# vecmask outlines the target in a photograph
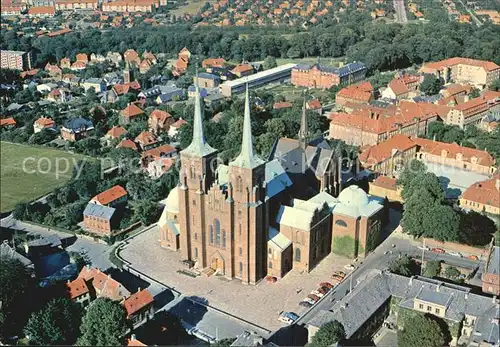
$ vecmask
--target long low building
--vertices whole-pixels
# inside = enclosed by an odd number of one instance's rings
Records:
[[[247,83],[250,89],[258,87],[268,83],[280,81],[291,77],[291,72],[293,68],[298,64],[290,63],[267,70],[248,76],[244,77],[234,80],[225,82],[219,86],[221,94],[226,97],[230,97],[234,94],[238,94],[243,92]]]

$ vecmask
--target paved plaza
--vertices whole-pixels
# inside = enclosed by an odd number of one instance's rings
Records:
[[[268,283],[264,280],[257,285],[245,285],[237,280],[228,280],[217,276],[192,278],[182,274],[178,274],[176,270],[185,269],[181,263],[181,253],[161,248],[158,241],[159,237],[159,228],[155,227],[129,240],[129,244],[120,253],[122,258],[131,263],[130,266],[173,288],[186,296],[196,296],[205,299],[209,305],[241,318],[269,330],[275,330],[283,326],[277,319],[281,311],[291,311],[299,314],[306,310],[298,305],[300,301],[316,288],[320,282],[328,281],[333,271],[343,269],[350,260],[330,253],[311,273],[303,273],[293,270],[282,279],[275,283]]]

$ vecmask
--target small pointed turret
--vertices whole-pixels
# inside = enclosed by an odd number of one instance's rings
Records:
[[[303,106],[301,119],[301,123],[298,135],[299,143],[301,148],[305,149],[308,145],[310,136],[308,128],[307,118],[306,101],[306,96],[304,96]]]
[[[195,95],[193,125],[193,136],[191,144],[181,152],[191,156],[195,156],[204,157],[217,151],[209,145],[206,140],[203,132],[202,107],[200,93],[198,83],[198,71],[196,67],[195,90]]]
[[[235,166],[245,168],[250,168],[252,169],[264,163],[264,161],[257,156],[254,152],[252,134],[251,125],[250,110],[250,106],[248,84],[247,84],[246,88],[244,116],[243,131],[241,151],[236,159],[230,163],[231,166]]]

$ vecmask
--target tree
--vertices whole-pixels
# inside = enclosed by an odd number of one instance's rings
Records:
[[[430,347],[441,347],[445,345],[445,340],[444,333],[438,323],[434,320],[425,315],[419,313],[411,317],[409,317],[405,320],[403,330],[398,331],[398,346],[403,347],[419,347],[423,346]]]
[[[430,260],[432,261],[428,261],[424,269],[423,275],[430,278],[438,277],[440,275],[441,271],[441,262],[436,260]]]
[[[35,286],[30,274],[25,266],[18,260],[2,254],[0,257],[0,304],[0,335],[5,337],[16,333],[21,329],[29,315],[30,302],[26,300],[32,297]]]
[[[149,225],[157,221],[159,217],[159,210],[157,204],[151,201],[145,200],[140,201],[135,201],[133,205],[134,215],[134,219],[139,220],[144,225]]]
[[[333,345],[338,342],[343,340],[346,336],[345,334],[345,330],[342,324],[335,320],[322,325],[313,337],[311,342],[311,346],[318,347],[327,347]]]
[[[30,344],[39,345],[72,345],[76,340],[79,334],[78,330],[81,323],[81,319],[83,314],[82,307],[78,304],[73,302],[66,298],[58,298],[51,301],[41,310],[32,314],[25,327],[24,332],[29,339]]]
[[[428,212],[428,216],[423,220],[424,236],[431,237],[440,241],[459,241],[460,215],[451,206],[443,205],[437,205]]]
[[[470,93],[470,98],[476,98],[480,96],[480,92],[479,89],[475,88],[473,88]]]
[[[267,56],[264,61],[263,64],[264,71],[272,68],[277,67],[277,63],[275,57],[271,56]]]
[[[444,275],[448,278],[454,281],[458,280],[461,274],[461,273],[457,268],[452,266],[448,266],[445,270],[445,271]]]
[[[432,75],[425,75],[424,79],[420,85],[420,91],[425,93],[427,95],[433,95],[438,94],[442,86],[442,82],[439,79]]]
[[[98,298],[90,305],[82,321],[80,329],[82,334],[77,341],[77,345],[82,346],[120,346],[124,345],[124,340],[123,336],[127,329],[126,312],[124,308],[119,302],[113,301],[107,298]]]
[[[412,258],[407,255],[404,255],[396,259],[393,259],[389,262],[388,269],[391,272],[400,275],[409,277],[414,275],[418,272],[417,265]]]
[[[489,87],[490,90],[496,91],[500,91],[500,79],[497,79],[493,81]]]
[[[462,243],[473,246],[484,246],[488,244],[496,230],[496,226],[493,220],[475,211],[470,211],[468,212],[462,212],[461,214],[459,232],[459,242]]]
[[[405,200],[410,198],[420,189],[424,189],[429,192],[436,203],[444,201],[445,195],[444,190],[438,178],[434,173],[426,172],[424,173],[419,173],[408,183],[403,186],[402,195]]]
[[[422,162],[416,159],[412,159],[405,165],[403,170],[400,175],[398,181],[397,179],[397,184],[403,186],[403,187],[408,185],[417,175],[421,173],[426,173],[427,169],[426,165]]]
[[[425,231],[424,225],[428,216],[436,205],[436,201],[429,191],[424,188],[420,188],[415,191],[415,193],[407,199],[405,197],[405,202],[403,216],[401,221],[401,225],[405,233],[407,233],[416,237],[420,237]]]
[[[157,344],[166,345],[186,345],[186,340],[190,338],[178,317],[165,311],[161,311],[155,315],[153,319],[136,330],[135,333],[140,341],[147,345],[153,345]],[[226,344],[226,338],[217,342],[216,345],[221,347],[230,346],[235,339],[228,339],[230,344]]]

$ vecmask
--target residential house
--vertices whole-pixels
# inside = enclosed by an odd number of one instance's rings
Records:
[[[84,53],[78,53],[80,54],[76,54],[76,61],[80,61],[85,63],[86,64],[90,63],[89,62],[88,55]]]
[[[83,213],[83,226],[86,231],[96,234],[99,236],[108,236],[108,237],[113,235],[113,230],[117,225],[118,219],[116,209],[111,207],[103,206],[98,204],[92,203],[88,203]]]
[[[189,98],[193,98],[195,97],[197,92],[196,89],[195,85],[192,85],[188,87],[188,96]],[[204,98],[208,96],[208,90],[205,88],[200,88],[199,91],[201,97]]]
[[[220,104],[225,98],[222,94],[216,93],[212,94],[210,94],[203,98],[204,101],[207,106],[213,107]]]
[[[28,16],[33,18],[34,17],[53,17],[55,14],[56,10],[54,6],[33,6],[28,9]]]
[[[187,60],[188,61],[190,60],[191,56],[191,52],[185,47],[179,52],[178,56]]]
[[[373,100],[373,88],[370,82],[361,82],[361,83],[353,85],[348,86],[343,88],[338,92],[337,92],[335,101],[337,105],[348,107],[350,103],[364,103],[366,104]]]
[[[453,81],[458,83],[471,84],[481,88],[487,87],[500,78],[500,66],[499,66],[493,62],[466,58],[457,57],[435,62],[424,63],[419,72],[430,74],[434,74],[436,77],[441,78],[447,83]]]
[[[116,140],[121,138],[121,137],[127,133],[126,129],[120,126],[113,126],[106,134],[104,137],[106,140],[108,145],[110,145],[110,143],[112,140]]]
[[[47,96],[47,100],[57,103],[65,103],[71,100],[72,96],[70,91],[68,89],[64,88],[56,88],[49,92]]]
[[[124,203],[127,201],[127,196],[128,196],[127,192],[124,188],[119,185],[115,185],[109,189],[98,194],[92,198],[89,202],[90,203],[111,207],[115,207]]]
[[[99,4],[97,0],[55,0],[55,5],[57,10],[63,11],[68,10],[75,10],[82,9],[93,10],[97,10],[99,5]]]
[[[200,88],[215,88],[219,86],[220,82],[220,78],[218,75],[207,73],[199,73],[197,76],[193,77],[193,83],[197,83]]]
[[[119,97],[128,93],[139,94],[141,88],[140,84],[136,81],[133,81],[133,82],[121,84],[115,84],[111,89],[108,94],[108,102],[112,103],[118,100]]]
[[[16,122],[13,117],[7,117],[9,118],[4,118],[0,119],[0,128],[3,129],[11,129],[15,127],[16,126]]]
[[[158,144],[158,140],[154,134],[148,131],[142,131],[134,140],[143,151],[146,151],[154,147]]]
[[[484,271],[482,275],[482,290],[483,292],[492,294],[497,296],[500,295],[500,247],[492,245],[486,262],[486,266]]]
[[[91,293],[91,299],[100,298],[108,298],[114,301],[122,302],[126,298],[130,296],[131,294],[121,283],[111,278],[111,275],[103,273],[103,272],[96,268],[92,268],[88,265],[83,267],[78,276],[77,279],[83,279],[87,285]]]
[[[129,103],[129,105],[124,109],[120,112],[120,114],[119,118],[120,124],[128,124],[133,121],[144,116],[146,116],[145,115],[144,111],[135,104],[133,103]]]
[[[94,129],[93,123],[90,121],[80,117],[78,118],[74,118],[66,121],[61,129],[61,134],[62,138],[68,141],[73,142],[77,141],[88,136]]]
[[[60,60],[60,64],[59,65],[61,69],[67,69],[71,68],[71,63],[70,59],[65,57]]]
[[[314,111],[321,115],[322,113],[322,107],[321,102],[317,99],[313,99],[306,102],[306,109],[309,110]]]
[[[45,71],[47,71],[51,77],[57,77],[61,78],[62,76],[62,70],[59,66],[50,64],[51,63],[47,63],[45,67]]]
[[[123,303],[125,309],[127,314],[127,318],[134,326],[140,323],[148,320],[152,318],[154,314],[154,309],[153,305],[154,301],[153,297],[149,291],[145,289],[143,289],[127,297]]]
[[[254,68],[249,64],[237,64],[230,72],[239,78],[246,76],[252,75],[254,72]]]
[[[33,126],[34,130],[34,133],[38,133],[44,129],[53,130],[55,130],[56,126],[55,121],[49,118],[42,116],[34,122]]]
[[[131,149],[135,151],[139,151],[138,150],[137,144],[133,141],[129,139],[122,139],[118,144],[116,147],[117,148],[127,148]]]
[[[273,104],[273,109],[276,110],[284,109],[293,107],[293,104],[290,102],[282,101],[284,102],[277,102]]]
[[[90,291],[84,279],[82,278],[78,278],[74,280],[66,282],[66,286],[67,292],[70,300],[79,304],[84,308],[88,306],[91,302],[91,298]]]
[[[85,62],[81,61],[75,61],[75,62],[71,64],[70,70],[75,71],[82,71],[86,69],[87,65]]]
[[[175,148],[170,145],[164,145],[148,149],[143,151],[141,155],[141,160],[143,168],[147,168],[150,162],[163,158],[171,158],[177,156],[177,152]]]
[[[140,64],[141,60],[138,53],[133,49],[128,49],[123,54],[125,62],[129,63],[129,64],[137,66]]]
[[[58,87],[58,85],[54,83],[44,83],[36,86],[37,91],[41,93],[47,93]]]
[[[208,71],[206,72],[210,72],[208,69],[215,67],[219,67],[221,68],[225,66],[226,62],[224,58],[209,58],[202,61],[202,67]]]
[[[175,164],[175,159],[173,158],[160,158],[149,162],[147,167],[146,170],[149,176],[154,179],[160,177],[164,174],[169,171],[171,167]]]
[[[165,111],[155,109],[150,115],[148,120],[148,124],[149,128],[153,133],[157,134],[163,132],[167,132],[171,126],[174,122],[172,115]]]
[[[446,124],[457,125],[462,129],[472,125],[479,125],[482,119],[490,112],[496,112],[500,111],[500,92],[490,91],[485,91],[480,97],[474,98],[452,107],[448,113],[446,118],[444,119]]]
[[[183,125],[187,124],[187,122],[181,118],[180,118],[171,125],[168,132],[168,136],[171,138],[176,138],[177,134],[178,134],[179,130]]]
[[[464,209],[469,209],[481,213],[485,212],[494,215],[500,215],[500,173],[498,173],[491,178],[485,181],[479,182],[474,184],[465,190],[459,199],[460,206]]]
[[[40,69],[30,69],[32,70],[24,71],[20,72],[19,76],[23,79],[30,78],[32,78],[37,75],[40,71]]]

